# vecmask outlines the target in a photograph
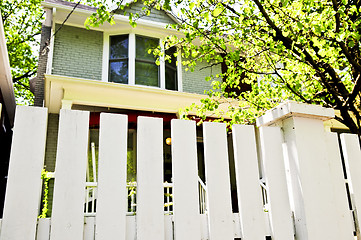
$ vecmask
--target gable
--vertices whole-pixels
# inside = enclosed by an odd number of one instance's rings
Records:
[[[160,10],[152,9],[150,15],[148,16],[142,16],[141,19],[158,22],[168,24],[172,24],[177,23],[169,16],[168,16],[166,12],[162,10]],[[130,4],[129,7],[125,7],[124,10],[119,11],[119,14],[124,15],[124,11],[125,11],[127,16],[130,14],[128,13],[132,13],[134,14],[142,12],[142,9],[144,6],[141,0]]]

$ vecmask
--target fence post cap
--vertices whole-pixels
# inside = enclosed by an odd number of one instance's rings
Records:
[[[326,108],[319,105],[315,105],[300,103],[293,101],[287,101],[272,109],[267,111],[263,116],[259,117],[256,121],[257,127],[265,126],[269,126],[279,121],[286,119],[290,117],[299,117],[316,119],[324,121],[331,119],[335,117],[335,113],[334,109],[330,108]]]

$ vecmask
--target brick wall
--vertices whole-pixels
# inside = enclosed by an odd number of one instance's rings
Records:
[[[51,32],[51,27],[43,25],[42,28],[41,33],[40,54],[39,52],[38,66],[36,79],[35,84],[35,89],[34,96],[35,94],[34,105],[37,106],[43,106],[44,92],[44,75],[46,72],[48,57],[48,48],[44,47],[49,46],[50,42]]]
[[[69,26],[63,26],[56,35],[54,43],[52,74],[83,78],[97,80],[101,80],[102,72],[103,33],[99,31],[88,30]],[[58,29],[60,25],[56,25],[56,29]]]
[[[182,75],[183,81],[182,83],[184,92],[203,94],[205,90],[208,90],[212,88],[211,83],[211,81],[206,81],[205,79],[207,76],[214,75],[221,73],[221,66],[219,65],[208,67],[211,63],[203,62],[197,62],[197,64],[194,71],[193,72],[189,71],[185,71],[186,66],[182,66]]]

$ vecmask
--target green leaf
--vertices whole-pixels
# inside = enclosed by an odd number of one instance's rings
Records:
[[[212,15],[216,17],[221,14],[221,13],[223,10],[223,8],[222,8],[218,6],[213,10]]]

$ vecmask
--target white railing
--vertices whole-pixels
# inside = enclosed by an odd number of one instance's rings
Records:
[[[97,187],[97,182],[87,182],[86,185],[84,213],[85,216],[95,216],[96,212]],[[164,188],[164,213],[170,215],[168,214],[173,214],[173,184],[166,182],[163,184]],[[135,215],[136,211],[136,194],[137,182],[127,182],[128,202],[128,215]],[[206,186],[199,177],[199,193],[200,213],[203,214],[207,212]]]
[[[96,212],[96,208],[97,190],[97,183],[95,182],[87,182],[86,184],[85,203],[84,210],[85,216],[94,216]]]
[[[206,186],[202,180],[202,179],[198,177],[199,187],[199,198],[200,208],[200,212],[201,214],[205,214],[207,212],[207,208],[206,193]]]

